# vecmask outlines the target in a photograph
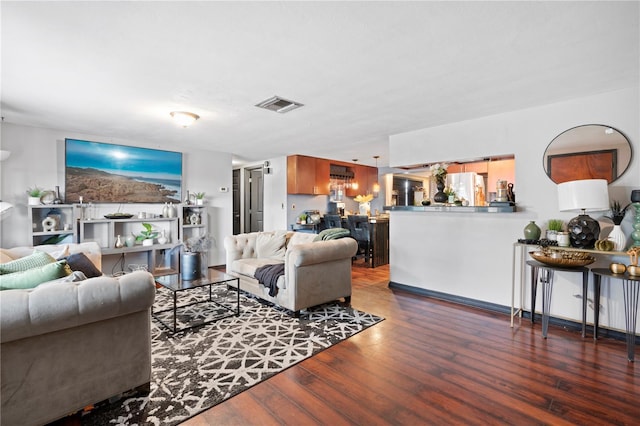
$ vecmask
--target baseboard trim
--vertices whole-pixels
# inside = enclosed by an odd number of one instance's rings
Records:
[[[450,302],[485,310],[506,314],[508,317],[511,313],[511,307],[456,295],[411,286],[390,281],[389,288],[393,290],[403,291],[409,293]],[[549,317],[549,323],[569,330],[581,332],[582,327],[582,323],[580,322],[554,317]],[[600,326],[598,333],[599,337],[606,337],[618,340],[626,341],[626,333]],[[593,329],[592,325],[587,324],[587,337],[592,338]],[[526,311],[523,314],[523,318],[528,319],[532,318],[530,312]],[[542,319],[541,314],[537,313],[535,318],[539,324]],[[640,344],[640,336],[636,336],[636,344]]]

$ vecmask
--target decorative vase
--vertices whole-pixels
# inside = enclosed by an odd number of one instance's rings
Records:
[[[167,238],[165,232],[165,230],[163,230],[160,237],[158,237],[158,243],[161,244],[166,244],[167,242]]]
[[[448,198],[446,194],[443,191],[445,187],[445,184],[444,177],[437,177],[436,180],[436,186],[438,191],[434,194],[433,199],[434,201],[439,203],[443,203],[447,202]]]
[[[201,258],[200,253],[186,252],[182,254],[181,275],[182,279],[187,281],[194,280],[200,278],[201,272]]]
[[[121,237],[121,235],[117,235],[115,243],[115,248],[120,248],[124,247],[124,243]]]
[[[361,202],[363,203],[359,203],[359,214],[362,215],[370,215],[370,202]]]
[[[167,202],[165,202],[162,211],[162,216],[165,218],[171,217],[169,215],[169,207]]]
[[[524,231],[524,238],[527,240],[539,240],[541,234],[541,230],[539,226],[534,222],[536,221],[530,221],[528,225],[525,226]]]
[[[626,237],[623,232],[620,225],[615,224],[607,239],[614,243],[614,251],[624,251],[626,244]]]
[[[125,243],[127,247],[133,247],[135,244],[135,237],[131,235],[125,237]]]

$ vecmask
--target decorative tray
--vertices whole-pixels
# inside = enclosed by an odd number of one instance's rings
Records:
[[[585,252],[544,249],[543,249],[529,253],[532,258],[540,262],[551,266],[568,267],[574,267],[585,266],[595,262],[595,257]]]
[[[110,214],[104,215],[105,218],[110,219],[128,219],[133,217],[134,216],[133,214],[123,213],[112,213],[114,214]]]

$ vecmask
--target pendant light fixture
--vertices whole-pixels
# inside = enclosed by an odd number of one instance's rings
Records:
[[[354,179],[352,183],[351,184],[351,188],[355,190],[357,190],[359,188],[359,184],[358,183],[355,179],[356,173],[354,173]],[[357,163],[358,159],[353,159],[352,161],[355,163]]]
[[[376,169],[376,179],[372,186],[372,191],[374,196],[377,197],[379,194],[380,189],[380,185],[378,181],[378,166],[377,162],[379,157],[381,156],[377,155],[376,155],[372,157],[375,159]]]

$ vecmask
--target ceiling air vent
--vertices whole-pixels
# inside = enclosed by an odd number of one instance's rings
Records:
[[[285,113],[303,106],[303,104],[291,101],[275,96],[271,98],[257,104],[255,106],[273,111],[280,113]]]

